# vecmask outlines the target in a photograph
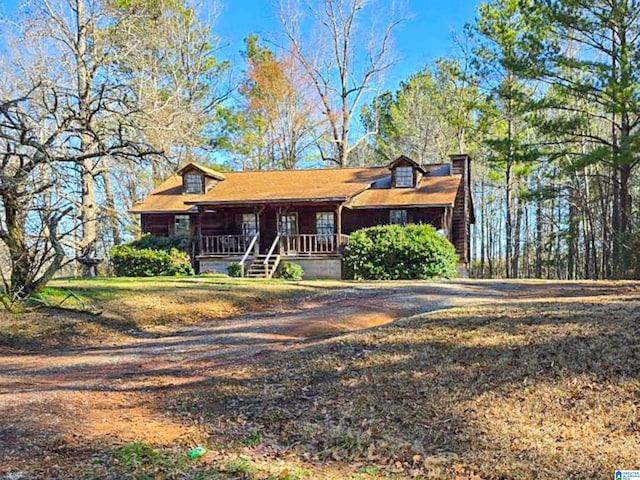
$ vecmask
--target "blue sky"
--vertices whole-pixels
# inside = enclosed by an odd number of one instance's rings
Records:
[[[451,55],[453,48],[452,33],[461,32],[465,23],[471,23],[475,17],[475,12],[480,0],[406,0],[404,9],[408,18],[396,32],[394,39],[395,52],[399,60],[392,70],[386,74],[386,85],[391,88],[411,74],[420,70],[427,64],[442,56]],[[279,28],[278,22],[274,17],[274,0],[221,0],[222,10],[217,29],[223,40],[228,42],[236,52],[242,49],[243,40],[249,33],[256,33],[264,38],[270,38]]]
[[[392,71],[386,73],[385,88],[393,88],[402,80],[421,69],[441,56],[451,55],[453,48],[452,33],[461,32],[464,24],[473,21],[479,0],[405,0],[405,8],[408,18],[395,34],[395,50],[398,60]],[[274,37],[279,27],[274,15],[274,0],[219,0],[222,9],[215,32],[221,39],[223,47],[222,55],[227,58],[239,60],[238,52],[243,48],[243,40],[251,33],[255,33],[264,38]],[[0,14],[11,14],[21,0],[0,0]]]

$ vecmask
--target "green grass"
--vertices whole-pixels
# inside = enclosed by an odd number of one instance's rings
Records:
[[[30,299],[25,310],[19,314],[11,314],[0,308],[0,347],[24,350],[116,343],[133,334],[171,334],[186,326],[227,318],[248,313],[287,308],[303,298],[320,294],[344,286],[342,282],[289,282],[282,280],[255,280],[232,278],[220,275],[203,275],[190,277],[56,279],[45,289]]]
[[[243,439],[242,443],[246,446],[251,447],[259,445],[263,440],[264,438],[264,433],[258,430],[253,432],[244,439]]]
[[[168,459],[149,446],[139,442],[135,442],[117,447],[112,450],[113,457],[124,470],[133,473],[145,470],[146,469],[155,467],[159,464],[164,464],[168,463]]]
[[[203,290],[222,294],[226,293],[251,292],[267,297],[285,296],[294,292],[311,292],[315,290],[326,290],[344,286],[344,282],[328,281],[318,281],[292,282],[280,279],[257,279],[235,278],[222,275],[201,275],[189,277],[153,277],[137,278],[129,277],[78,279],[69,278],[53,280],[51,286],[76,292],[98,301],[105,301],[112,300],[135,293],[164,292]]]
[[[172,478],[214,479],[221,478],[207,468],[203,468],[199,461],[190,459],[186,453],[180,449],[154,448],[142,442],[133,442],[116,447],[110,450],[106,467],[108,471],[118,474],[119,478],[133,478],[137,480],[148,480],[160,478]]]
[[[225,464],[224,471],[231,475],[251,475],[256,474],[258,470],[249,459],[241,457],[230,460]]]
[[[269,461],[258,461],[244,455],[233,455],[229,458],[222,458],[211,461],[192,460],[178,449],[162,448],[154,448],[141,442],[132,442],[113,448],[108,452],[108,458],[102,465],[94,464],[90,466],[97,475],[101,468],[103,473],[115,474],[120,478],[132,478],[136,480],[149,480],[159,478],[182,478],[208,480],[227,480],[236,479],[259,480],[307,480],[313,477],[309,471],[298,467],[289,465],[283,466],[274,464]]]

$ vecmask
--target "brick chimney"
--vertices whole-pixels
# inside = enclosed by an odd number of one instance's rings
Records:
[[[452,175],[461,175],[462,177],[455,202],[452,219],[452,233],[453,243],[460,258],[461,263],[468,264],[470,260],[470,224],[475,222],[475,215],[474,215],[470,189],[470,169],[471,159],[468,154],[458,154],[450,156]]]

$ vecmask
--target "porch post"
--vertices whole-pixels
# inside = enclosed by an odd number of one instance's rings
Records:
[[[453,217],[453,208],[451,207],[445,207],[445,225],[442,226],[442,228],[446,229],[448,239],[453,242],[453,225],[452,221]]]
[[[278,206],[276,212],[276,235],[280,234],[280,218],[283,212],[283,208],[282,206]]]
[[[202,218],[204,214],[204,207],[197,207],[197,213],[194,218],[196,223],[196,230],[194,235],[195,237],[192,241],[194,248],[196,254],[200,254],[202,249]]]
[[[254,208],[255,213],[256,217],[256,227],[258,236],[258,240],[255,245],[254,248],[254,254],[257,255],[261,252],[259,252],[260,246],[260,236],[259,238],[260,230],[260,217],[261,213],[265,210],[266,206],[262,206],[259,208]]]
[[[337,246],[339,247],[340,245],[342,233],[342,214],[343,204],[339,204],[337,207],[337,230],[336,228],[337,236]]]

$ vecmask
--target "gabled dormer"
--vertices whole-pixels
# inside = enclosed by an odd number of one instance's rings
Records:
[[[425,171],[420,164],[409,158],[403,155],[399,157],[388,166],[391,171],[391,188],[415,188],[419,183]]]
[[[186,195],[195,195],[207,193],[221,181],[224,181],[226,178],[223,174],[207,167],[193,163],[189,163],[183,167],[176,173],[182,177],[182,193]]]

